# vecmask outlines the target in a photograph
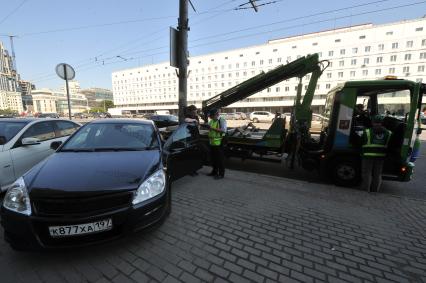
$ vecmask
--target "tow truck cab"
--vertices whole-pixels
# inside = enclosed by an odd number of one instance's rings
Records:
[[[424,84],[392,78],[388,79],[369,81],[352,81],[336,87],[328,93],[323,114],[322,128],[320,140],[321,153],[319,157],[319,167],[322,173],[332,178],[337,185],[354,186],[360,181],[361,171],[361,159],[360,155],[362,144],[361,137],[364,129],[371,126],[371,117],[378,115],[383,115],[383,126],[392,132],[388,147],[388,151],[383,172],[383,179],[399,181],[409,181],[412,176],[414,165],[410,160],[416,138],[421,132],[420,113],[423,94],[426,88]],[[398,105],[394,101],[394,97],[398,97]]]

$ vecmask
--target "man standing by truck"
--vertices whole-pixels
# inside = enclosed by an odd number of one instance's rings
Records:
[[[220,117],[219,109],[212,109],[209,113],[210,120],[209,123],[209,133],[208,133],[210,149],[211,156],[212,170],[208,176],[212,176],[216,179],[223,179],[225,173],[224,156],[223,139],[226,134],[227,130],[226,120],[222,117]]]
[[[381,125],[382,117],[376,115],[372,120],[372,127],[364,129],[362,140],[363,140],[362,153],[362,182],[361,187],[369,192],[379,192],[382,181],[382,173],[384,161],[387,151],[388,144],[392,133]]]

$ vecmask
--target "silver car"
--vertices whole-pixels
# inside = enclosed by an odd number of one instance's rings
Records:
[[[80,127],[80,124],[68,120],[58,119],[0,119],[0,192],[5,190],[17,179],[27,171],[54,152],[51,148],[52,142],[63,142]]]

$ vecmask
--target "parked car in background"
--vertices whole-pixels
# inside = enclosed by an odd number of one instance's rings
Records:
[[[246,120],[247,119],[247,115],[245,113],[241,112],[235,112],[236,115],[238,115],[240,120]]]
[[[224,118],[226,120],[239,120],[240,118],[240,116],[238,114],[234,113],[221,113],[220,116]]]
[[[162,128],[171,126],[175,126],[179,124],[179,121],[177,116],[171,115],[151,115],[148,119],[154,122],[154,123],[157,127],[158,128]]]
[[[272,113],[267,111],[257,111],[250,113],[249,118],[251,121],[256,123],[259,122],[271,122],[274,120],[275,116],[276,115]]]
[[[33,119],[0,119],[0,190],[3,191],[18,178],[35,165],[50,155],[55,151],[50,148],[51,142],[63,142],[80,127],[80,124],[68,120],[56,119],[49,120]]]
[[[73,117],[79,119],[85,119],[89,118],[89,115],[86,113],[77,113],[73,114]]]
[[[94,112],[96,113],[92,113],[92,117],[96,119],[103,118],[110,118],[112,117],[110,113],[106,112]]]
[[[55,113],[41,113],[36,116],[39,118],[60,118],[59,114]]]
[[[171,182],[201,168],[202,160],[201,148],[198,144],[198,131],[184,123],[162,144],[159,132],[150,120],[107,119],[94,121],[83,126],[50,157],[42,162],[16,181],[4,197],[1,209],[1,223],[4,229],[5,240],[15,249],[60,248],[85,245],[112,240],[129,233],[150,227],[160,222],[171,212]]]

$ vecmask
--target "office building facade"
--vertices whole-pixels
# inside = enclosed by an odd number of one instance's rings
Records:
[[[390,75],[415,81],[424,81],[426,61],[426,18],[418,19],[380,25],[367,24],[313,33],[268,41],[266,44],[199,56],[190,58],[188,85],[188,103],[201,106],[201,102],[258,74],[299,58],[307,54],[318,53],[321,60],[330,60],[330,65],[319,80],[313,104],[314,111],[321,111],[328,91],[338,84],[350,80],[371,80]],[[112,81],[114,104],[123,110],[140,111],[150,111],[164,109],[176,111],[178,99],[178,81],[174,69],[167,62],[158,64],[113,72]],[[293,104],[299,79],[293,78],[266,89],[228,107],[227,111],[241,111],[245,112],[260,110],[287,112]],[[302,79],[306,88],[309,79],[309,75]],[[390,103],[401,103],[396,96]]]

